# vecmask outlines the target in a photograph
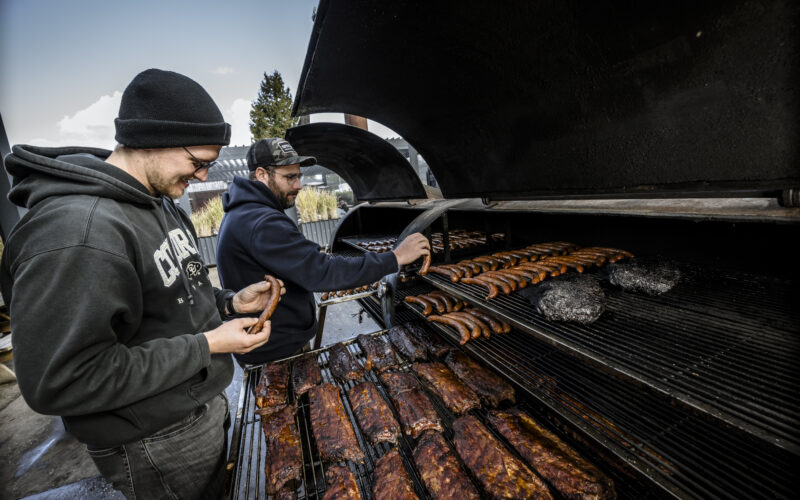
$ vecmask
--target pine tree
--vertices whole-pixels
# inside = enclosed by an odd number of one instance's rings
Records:
[[[252,104],[250,115],[250,129],[253,141],[268,137],[284,137],[286,130],[296,125],[299,119],[290,117],[293,101],[290,89],[285,86],[281,75],[276,69],[271,76],[265,72],[257,98]]]

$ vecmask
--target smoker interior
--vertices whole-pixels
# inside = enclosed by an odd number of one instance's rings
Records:
[[[484,288],[452,282],[433,273],[409,283],[397,282],[393,300],[395,322],[408,320],[418,313],[402,304],[403,297],[439,287],[509,321],[515,328],[511,335],[471,341],[464,348],[515,382],[551,413],[551,417],[627,463],[660,490],[680,496],[717,496],[790,497],[796,489],[794,469],[800,444],[798,432],[798,365],[800,354],[798,270],[787,264],[793,251],[787,243],[798,224],[691,217],[678,218],[452,210],[426,228],[429,233],[448,228],[506,232],[506,247],[517,248],[534,242],[557,241],[622,248],[640,256],[660,255],[678,262],[685,275],[683,282],[666,294],[655,298],[606,287],[609,308],[597,322],[587,326],[546,321],[517,293],[486,301]],[[379,321],[386,306],[373,296],[360,302]],[[447,327],[435,327],[454,342],[457,337]],[[589,273],[602,280],[602,270]]]
[[[234,448],[231,454],[235,461],[230,498],[264,498],[266,447],[260,417],[256,412],[254,391],[261,375],[261,366],[247,368],[243,381],[240,408],[241,420],[234,431]],[[638,482],[633,480],[623,464],[615,465],[580,437],[555,425],[542,410],[538,402],[516,387],[518,396],[516,406],[530,414],[612,478],[619,494],[624,498],[645,498],[652,495]],[[361,381],[342,383],[332,376],[329,369],[329,352],[327,348],[315,351],[324,381],[335,384],[341,391],[343,404],[360,445],[365,452],[365,463],[341,462],[354,473],[362,498],[372,499],[372,485],[376,461],[393,447],[385,442],[372,447],[363,436],[353,415],[346,392]],[[296,398],[292,389],[290,393],[290,403],[296,403],[298,409],[296,420],[301,438],[303,461],[302,481],[297,486],[298,499],[321,499],[325,490],[325,472],[330,465],[320,460],[311,429],[308,394]],[[430,498],[418,475],[413,460],[413,450],[417,440],[403,434],[398,443],[397,448],[420,498]],[[443,435],[456,455],[453,443],[452,423],[456,417],[421,383],[434,405],[444,427]],[[366,372],[364,380],[373,382],[382,396],[394,410],[385,387],[372,370]],[[364,358],[358,345],[351,339],[343,343],[363,367]],[[498,439],[505,441],[486,421],[486,410],[479,409],[468,412],[479,418]],[[400,371],[409,371],[411,363],[401,360]],[[481,491],[479,481],[468,473],[476,488]],[[361,301],[378,304],[371,296]],[[413,312],[405,311],[406,318],[414,318]],[[374,335],[385,335],[384,330]],[[290,362],[292,358],[278,362]],[[507,443],[507,447],[516,455]]]

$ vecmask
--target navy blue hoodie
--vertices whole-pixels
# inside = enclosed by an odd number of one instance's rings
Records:
[[[66,429],[81,441],[98,448],[136,441],[186,416],[225,389],[232,379],[233,365],[229,354],[211,354],[204,333],[221,325],[220,309],[225,297],[215,293],[198,252],[191,221],[171,200],[152,196],[142,184],[122,170],[103,161],[111,151],[83,148],[43,148],[17,145],[5,159],[7,171],[15,177],[9,200],[30,209],[9,235],[3,255],[0,283],[13,320],[14,361],[21,393],[34,411],[62,416]]]
[[[393,252],[379,253],[369,252],[360,257],[347,258],[321,253],[318,245],[306,239],[295,224],[284,212],[276,196],[261,182],[236,176],[228,192],[223,195],[223,207],[226,213],[219,231],[217,258],[219,276],[224,287],[237,289],[242,285],[262,280],[265,274],[276,276],[284,282],[286,291],[271,319],[272,333],[267,344],[244,355],[236,355],[237,359],[250,364],[263,363],[291,355],[298,351],[316,333],[316,314],[312,292],[348,289],[374,282],[398,270],[398,264]]]

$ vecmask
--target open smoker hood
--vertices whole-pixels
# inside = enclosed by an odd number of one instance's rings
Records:
[[[498,199],[570,198],[582,197],[773,196],[783,189],[800,186],[800,56],[796,23],[800,6],[792,0],[643,2],[574,0],[567,2],[441,2],[321,0],[293,111],[295,115],[323,112],[345,112],[368,117],[397,131],[425,157],[446,197],[484,197]]]

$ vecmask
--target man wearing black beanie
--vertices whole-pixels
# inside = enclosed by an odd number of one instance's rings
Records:
[[[8,238],[0,267],[2,294],[14,320],[13,350],[19,387],[27,403],[37,412],[61,416],[66,430],[82,441],[102,474],[129,498],[218,498],[223,490],[228,405],[223,392],[232,380],[233,368],[230,353],[243,354],[266,343],[271,330],[269,321],[257,334],[246,335],[255,318],[224,319],[239,313],[256,313],[264,308],[270,294],[268,282],[253,283],[239,291],[213,289],[197,249],[195,231],[188,216],[171,201],[181,196],[193,178],[204,182],[222,147],[230,142],[230,127],[207,92],[193,80],[173,72],[151,69],[138,74],[125,89],[116,123],[116,150],[74,147],[50,148],[16,145],[4,164],[14,180],[8,199],[29,209]]]

